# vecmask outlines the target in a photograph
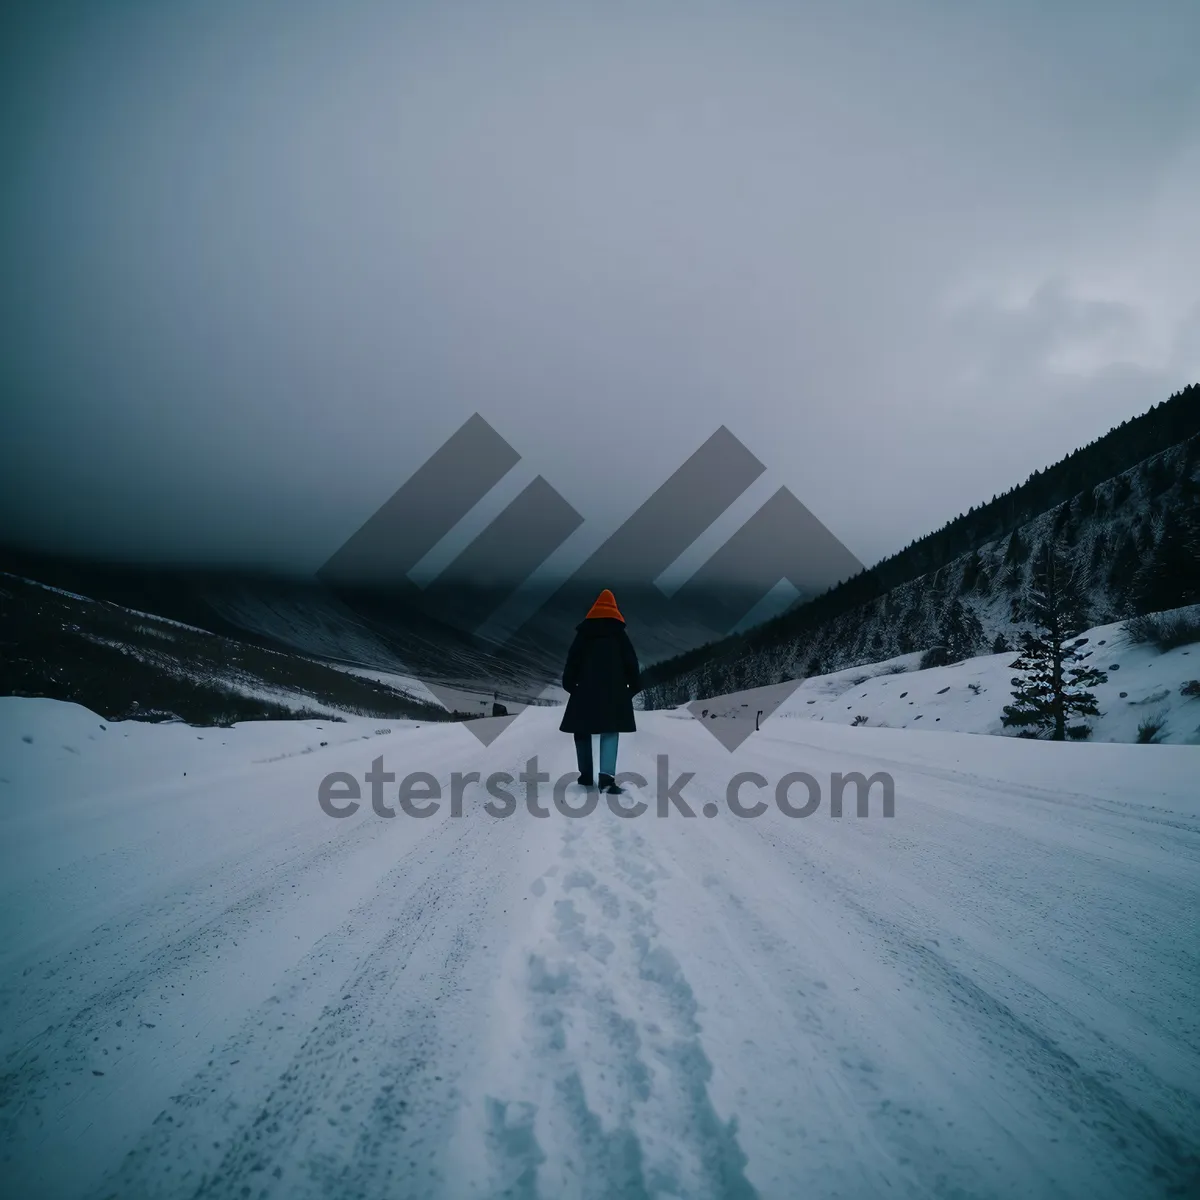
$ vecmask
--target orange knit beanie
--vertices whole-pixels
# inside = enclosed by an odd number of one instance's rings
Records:
[[[600,594],[587,614],[587,618],[614,618],[624,623],[624,619],[617,606],[613,593],[608,589],[604,589]]]

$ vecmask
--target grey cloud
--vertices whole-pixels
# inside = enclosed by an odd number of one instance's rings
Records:
[[[994,300],[973,302],[955,313],[950,330],[957,337],[956,352],[972,372],[998,379],[1023,379],[1031,370],[1051,370],[1053,354],[1069,344],[1136,332],[1142,320],[1136,306],[1116,301],[1092,299],[1071,295],[1062,279],[1044,281],[1024,304],[1005,305]]]
[[[879,557],[1185,383],[1200,366],[1186,316],[1196,303],[1200,249],[1184,201],[1198,135],[1195,5],[752,4],[585,8],[529,3],[468,11],[455,6],[147,4],[8,7],[4,149],[11,184],[0,199],[6,436],[0,447],[0,522],[18,538],[51,546],[188,558],[239,558],[314,569],[474,410],[482,413],[589,523],[614,527],[717,426],[725,424],[864,561]],[[1138,332],[1176,348],[1160,362],[1121,356]],[[1085,343],[1099,354],[1064,372],[1058,352]]]

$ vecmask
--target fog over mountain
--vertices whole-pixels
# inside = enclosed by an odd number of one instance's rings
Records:
[[[561,570],[574,569],[711,432],[725,424],[767,467],[755,504],[785,485],[865,564],[875,561],[1200,377],[1200,78],[1194,69],[1200,9],[1190,3],[951,6],[930,3],[676,4],[585,9],[529,3],[469,11],[430,4],[6,4],[1,33],[5,186],[0,197],[3,437],[0,441],[0,523],[6,540],[28,549],[181,562],[240,562],[312,573],[475,411],[522,455],[512,489],[542,474],[584,520],[562,549]]]

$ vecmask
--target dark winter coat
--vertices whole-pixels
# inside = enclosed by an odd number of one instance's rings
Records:
[[[639,666],[635,652],[622,621],[611,617],[587,618],[579,624],[567,658],[561,685],[570,695],[560,727],[563,732],[587,734],[636,731],[632,698],[640,689]]]

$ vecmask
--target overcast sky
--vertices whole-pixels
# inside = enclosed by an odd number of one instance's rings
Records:
[[[581,545],[616,525],[721,423],[767,465],[763,487],[789,486],[863,562],[876,560],[1200,377],[1200,3],[1019,2],[466,4],[9,3],[0,29],[4,183],[0,193],[0,530],[6,541],[105,555],[250,561],[315,570],[470,413],[478,411],[586,517]]]

